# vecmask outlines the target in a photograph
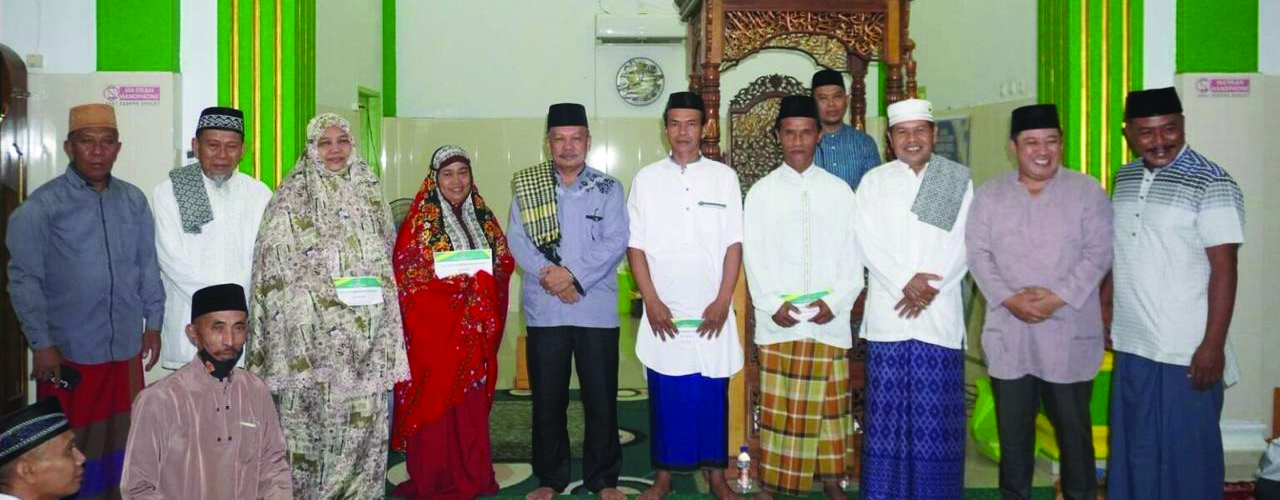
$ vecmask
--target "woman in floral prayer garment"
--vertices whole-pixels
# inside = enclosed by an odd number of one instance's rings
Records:
[[[392,446],[406,451],[409,480],[398,487],[393,496],[404,498],[466,499],[497,494],[498,489],[491,463],[489,417],[497,374],[497,355],[506,319],[509,282],[514,265],[502,228],[472,182],[470,157],[458,146],[442,146],[433,155],[430,169],[400,231],[393,256],[412,378],[397,385]],[[489,251],[492,269],[442,276],[435,259],[445,251]]]
[[[395,234],[377,177],[359,155],[347,121],[335,114],[320,114],[308,123],[306,151],[272,197],[257,237],[250,297],[251,325],[255,334],[250,337],[248,367],[266,382],[278,404],[297,499],[384,499],[389,433],[387,422],[390,393],[396,383],[407,379],[409,373],[395,280],[391,268],[391,251]]]

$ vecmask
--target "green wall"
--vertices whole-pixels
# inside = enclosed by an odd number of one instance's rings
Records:
[[[97,71],[162,72],[179,72],[180,28],[180,0],[96,0]]]
[[[1259,0],[1179,0],[1177,4],[1176,73],[1247,73],[1256,72],[1258,68],[1258,38]]]
[[[397,117],[396,106],[397,73],[396,32],[396,0],[382,0],[382,94],[381,98],[383,107],[382,112],[383,117]]]

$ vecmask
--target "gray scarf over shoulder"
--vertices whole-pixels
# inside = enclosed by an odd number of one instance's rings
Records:
[[[911,208],[912,213],[916,214],[920,221],[949,232],[957,220],[970,179],[970,168],[941,156],[932,154],[919,190]]]
[[[204,175],[199,163],[194,163],[189,165],[176,168],[170,171],[169,175],[178,206],[181,223],[184,232],[190,234],[200,234],[202,226],[212,221],[213,217],[209,199],[203,179]]]

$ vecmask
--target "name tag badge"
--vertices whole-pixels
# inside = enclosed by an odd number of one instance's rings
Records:
[[[383,302],[381,281],[377,276],[357,276],[355,277],[341,277],[333,278],[333,283],[339,300],[345,304],[352,307],[375,305]]]
[[[699,201],[698,204],[701,207],[710,207],[723,209],[728,207],[726,204],[714,202],[706,201]]]

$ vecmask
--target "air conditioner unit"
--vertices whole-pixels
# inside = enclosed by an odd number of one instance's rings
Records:
[[[683,43],[687,35],[687,30],[678,15],[625,15],[601,14],[596,16],[596,39],[603,43]]]

